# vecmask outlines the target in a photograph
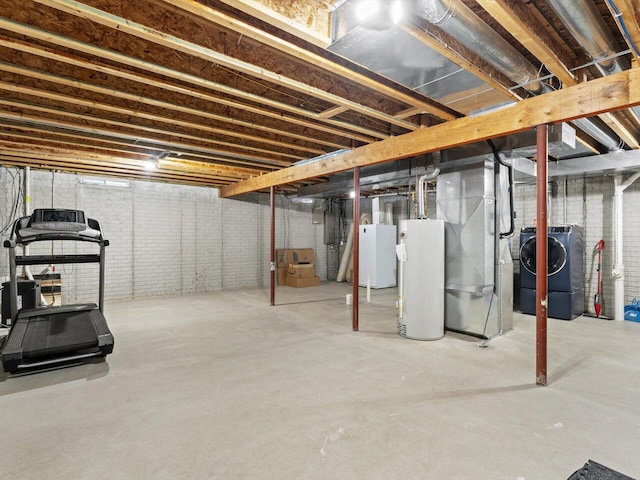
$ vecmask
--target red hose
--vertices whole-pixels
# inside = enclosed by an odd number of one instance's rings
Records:
[[[594,298],[594,307],[597,318],[600,315],[602,306],[601,301],[601,254],[605,244],[604,240],[600,240],[597,244],[596,247],[598,254],[598,258],[597,271],[598,275],[597,284],[597,292]]]

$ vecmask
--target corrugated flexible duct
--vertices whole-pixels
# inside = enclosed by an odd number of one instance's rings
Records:
[[[549,87],[535,80],[539,76],[536,67],[532,64],[513,47],[468,8],[456,0],[417,0],[415,6],[415,14],[435,25],[489,63],[504,75],[532,93],[537,95],[550,91]],[[580,119],[572,122],[610,150],[620,150],[623,144],[620,139],[611,135],[589,119]]]

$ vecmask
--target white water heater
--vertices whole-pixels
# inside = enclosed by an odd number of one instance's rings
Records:
[[[371,288],[375,289],[392,287],[396,287],[396,261],[395,248],[397,236],[396,225],[374,224],[369,224],[365,225],[360,225],[359,238],[359,286],[367,286],[367,280],[369,280]]]
[[[444,221],[431,219],[400,220],[400,243],[397,248],[399,266],[398,333],[403,337],[420,340],[437,340],[444,336],[445,281],[444,274],[445,264]]]

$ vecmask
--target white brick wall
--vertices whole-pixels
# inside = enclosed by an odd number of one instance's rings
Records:
[[[31,208],[55,207],[80,209],[100,222],[110,245],[107,249],[106,299],[114,299],[176,294],[236,288],[268,287],[269,282],[269,196],[262,194],[245,195],[241,200],[218,198],[218,189],[164,184],[144,181],[129,181],[129,188],[108,187],[82,184],[78,175],[32,170]],[[323,242],[323,225],[312,225],[310,206],[293,203],[278,195],[276,206],[276,248],[312,247],[316,252],[317,275],[326,280],[326,248]],[[98,265],[60,265],[56,271],[62,274],[63,301],[67,303],[97,301]],[[0,186],[0,220],[7,221],[13,197],[11,177],[18,170],[2,168]],[[57,242],[54,253],[91,253],[97,250],[96,245],[73,242]],[[8,256],[5,248],[0,255],[0,277],[8,276]],[[32,246],[32,253],[51,253],[51,241]],[[38,273],[43,267],[35,266],[32,271]]]

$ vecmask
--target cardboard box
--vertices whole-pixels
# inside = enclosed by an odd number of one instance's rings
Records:
[[[309,278],[315,276],[315,269],[313,264],[292,264],[288,266],[286,274],[287,277],[302,278]]]
[[[286,279],[286,285],[293,287],[299,288],[303,287],[320,286],[320,277],[315,276],[311,277],[303,278],[298,278],[287,276]]]
[[[285,268],[291,264],[314,264],[314,250],[311,248],[305,248],[303,249],[280,249],[276,250],[276,259],[278,268]]]
[[[283,267],[278,267],[277,270],[277,284],[281,286],[286,284],[285,283],[285,277],[286,269]]]

